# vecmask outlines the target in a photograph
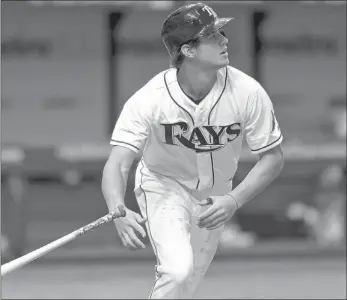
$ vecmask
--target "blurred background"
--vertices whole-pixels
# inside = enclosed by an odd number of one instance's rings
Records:
[[[169,67],[168,55],[160,37],[161,26],[167,15],[174,9],[189,1],[1,1],[1,256],[2,264],[38,248],[106,214],[107,208],[100,189],[102,169],[110,151],[109,141],[113,127],[125,101],[157,73]],[[209,277],[214,285],[204,287],[200,297],[214,298],[253,297],[321,297],[346,298],[345,274],[346,226],[346,1],[203,1],[212,6],[219,15],[236,18],[224,30],[229,40],[230,64],[257,79],[265,88],[271,97],[284,137],[283,147],[286,161],[282,174],[266,191],[240,209],[225,230]],[[154,280],[153,268],[155,261],[149,242],[147,249],[135,253],[123,248],[112,223],[106,225],[54,251],[3,279],[2,293],[5,298],[147,298]],[[256,161],[245,148],[234,184],[240,182]],[[126,196],[126,206],[138,211],[133,192],[135,163],[130,174]],[[86,283],[94,284],[93,291],[85,290]],[[98,275],[88,272],[97,265]],[[136,281],[139,289],[128,291]],[[238,286],[228,291],[231,281]]]

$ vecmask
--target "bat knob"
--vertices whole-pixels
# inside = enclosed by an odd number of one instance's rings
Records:
[[[212,205],[213,203],[212,197],[211,199],[210,197],[205,200],[207,201],[206,205]]]

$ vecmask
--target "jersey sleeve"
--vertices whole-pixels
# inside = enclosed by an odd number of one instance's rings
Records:
[[[265,90],[258,84],[258,88],[250,99],[249,105],[247,107],[247,117],[245,125],[245,135],[247,143],[252,153],[256,154],[259,153],[264,152],[278,145],[282,142],[283,138],[279,125],[276,119],[272,102]]]
[[[125,104],[117,121],[114,128],[111,139],[110,144],[112,145],[116,145],[125,147],[137,153],[141,150],[146,142],[148,136],[150,131],[149,120],[145,109],[141,109],[142,105],[138,102],[136,98],[130,98]]]

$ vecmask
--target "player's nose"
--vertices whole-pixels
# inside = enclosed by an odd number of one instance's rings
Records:
[[[223,36],[224,43],[227,44],[228,42],[228,38],[225,36]]]
[[[220,45],[225,47],[228,43],[228,38],[224,35],[220,35]]]

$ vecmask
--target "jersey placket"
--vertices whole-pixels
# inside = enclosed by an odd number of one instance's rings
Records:
[[[199,177],[199,181],[197,186],[197,190],[202,190],[213,186],[213,162],[211,158],[211,153],[206,149],[201,149],[201,150],[197,148],[196,152],[196,156],[197,166]],[[208,111],[206,107],[202,105],[198,105],[196,109],[194,121],[195,123],[195,127],[198,127],[203,135],[207,143],[210,143],[210,136],[206,134],[203,130],[203,125],[207,125]],[[206,150],[204,153],[203,150]]]

